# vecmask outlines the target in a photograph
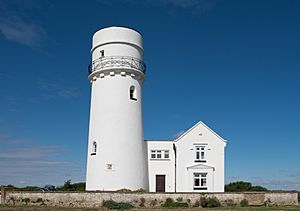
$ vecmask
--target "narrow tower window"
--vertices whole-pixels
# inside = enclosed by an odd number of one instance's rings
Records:
[[[130,89],[130,98],[131,100],[135,100],[136,101],[137,100],[136,91],[135,87],[133,86],[131,86]]]
[[[100,58],[103,57],[104,57],[104,50],[101,50],[100,53]]]
[[[91,155],[96,155],[97,149],[97,145],[96,141],[94,141],[92,146],[92,150]]]

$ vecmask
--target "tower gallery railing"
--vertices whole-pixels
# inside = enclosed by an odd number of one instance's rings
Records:
[[[110,57],[102,57],[93,61],[88,67],[88,73],[90,74],[95,71],[98,70],[109,68],[119,68],[117,67],[123,68],[127,68],[125,67],[137,69],[145,74],[146,70],[146,66],[144,62],[143,61],[132,57],[122,56],[112,56]]]

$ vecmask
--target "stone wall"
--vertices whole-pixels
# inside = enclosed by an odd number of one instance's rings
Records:
[[[203,197],[216,197],[224,206],[229,205],[239,205],[244,198],[248,201],[249,205],[253,205],[257,206],[262,205],[298,205],[298,197],[297,193],[254,193],[256,192],[248,193],[208,193],[204,194],[194,193],[136,193],[96,192],[73,192],[69,193],[59,192],[49,192],[45,193],[31,192],[6,192],[4,202],[8,205],[19,205],[65,207],[101,207],[103,200],[113,200],[117,202],[128,202],[137,207],[141,206],[142,203],[146,207],[160,207],[165,202],[167,198],[171,198],[177,201],[187,202],[190,207],[199,204],[200,198]]]

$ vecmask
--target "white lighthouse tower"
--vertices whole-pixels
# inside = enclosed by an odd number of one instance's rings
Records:
[[[145,65],[143,61],[143,55],[144,53],[142,36],[136,31],[128,28],[120,27],[109,27],[97,31],[93,36],[92,47],[91,51],[92,57],[92,62],[89,68],[89,74],[88,78],[91,83],[91,100],[87,163],[86,186],[86,190],[103,190],[112,191],[124,188],[135,190],[141,188],[148,189],[146,147],[143,137],[142,100],[142,85],[145,78]]]

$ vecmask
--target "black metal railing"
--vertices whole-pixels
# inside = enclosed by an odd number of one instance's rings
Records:
[[[93,61],[88,67],[88,73],[90,74],[95,71],[98,70],[109,68],[119,68],[117,67],[124,68],[131,68],[136,69],[144,73],[145,75],[146,71],[146,67],[145,63],[141,60],[132,57],[120,56],[112,56],[110,57],[102,57],[98,59]]]

